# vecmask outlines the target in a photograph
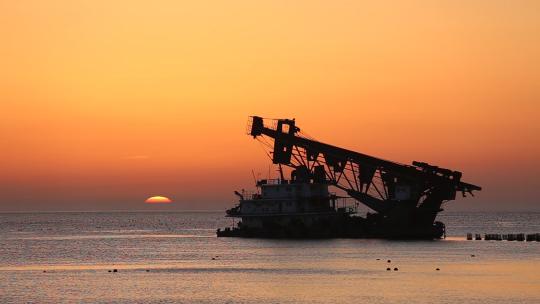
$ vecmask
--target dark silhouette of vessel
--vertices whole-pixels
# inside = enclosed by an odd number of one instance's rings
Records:
[[[444,202],[456,199],[456,192],[471,193],[482,189],[478,186],[460,181],[463,173],[415,161],[410,165],[400,164],[316,141],[299,130],[294,119],[277,119],[267,120],[253,115],[249,120],[248,133],[269,149],[271,161],[279,166],[280,178],[256,180],[257,191],[253,193],[234,191],[239,198],[238,205],[226,211],[226,216],[241,219],[236,226],[217,230],[217,236],[222,237],[303,238],[381,238],[436,239],[445,237],[445,225],[435,220]],[[358,204],[362,204],[373,210],[364,217],[358,215]],[[343,196],[330,192],[329,186],[341,191]],[[286,180],[283,166],[290,171],[290,178]]]

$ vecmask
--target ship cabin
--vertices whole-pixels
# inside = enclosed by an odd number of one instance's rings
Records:
[[[245,227],[261,227],[264,222],[272,222],[281,224],[285,224],[294,219],[300,220],[306,224],[324,218],[340,215],[355,213],[354,208],[345,206],[343,198],[339,197],[334,194],[329,192],[327,183],[314,183],[298,182],[282,179],[268,179],[257,181],[257,190],[254,194],[244,191],[240,192],[235,192],[240,199],[238,205],[231,209],[227,210],[227,217],[233,217],[242,218],[242,222]]]

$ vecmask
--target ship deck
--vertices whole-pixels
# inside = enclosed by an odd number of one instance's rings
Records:
[[[301,212],[279,213],[262,213],[240,214],[227,214],[226,217],[237,217],[235,218],[242,217],[272,217],[295,216],[303,216],[326,215],[347,215],[356,214],[357,212],[353,210],[347,210],[343,211],[337,211],[315,212]]]

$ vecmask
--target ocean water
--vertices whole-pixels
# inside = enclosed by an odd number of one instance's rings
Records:
[[[540,303],[540,242],[465,241],[465,233],[540,233],[540,213],[443,213],[439,219],[447,224],[447,239],[435,241],[406,241],[343,239],[321,240],[280,240],[216,238],[214,229],[232,224],[221,212],[119,212],[89,213],[0,213],[0,303]]]

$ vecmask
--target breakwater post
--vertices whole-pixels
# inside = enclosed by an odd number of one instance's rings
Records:
[[[474,239],[472,233],[467,233],[466,237],[468,241],[469,240],[481,240],[492,241],[490,240],[500,241],[504,240],[509,241],[524,241],[531,242],[535,241],[540,242],[540,233],[530,234],[519,233],[517,234],[484,234],[483,238],[481,234],[474,234]]]
[[[537,234],[527,234],[526,236],[526,240],[527,242],[536,241],[540,241],[540,233],[535,233]]]

